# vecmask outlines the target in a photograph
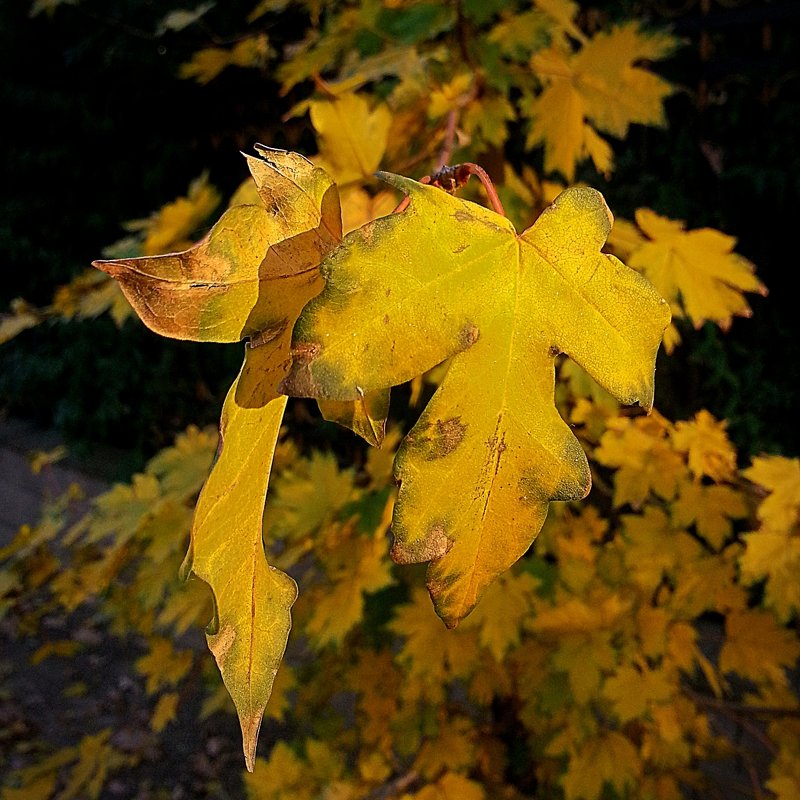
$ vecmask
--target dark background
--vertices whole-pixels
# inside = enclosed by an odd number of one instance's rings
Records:
[[[314,148],[304,121],[282,124],[281,114],[312,91],[308,84],[281,98],[268,73],[233,68],[206,86],[177,78],[178,66],[210,42],[226,43],[247,29],[243,21],[255,3],[220,3],[199,24],[181,32],[153,35],[159,20],[177,3],[87,0],[29,19],[27,3],[0,3],[1,106],[3,110],[0,215],[1,310],[19,295],[36,304],[48,304],[55,286],[68,282],[122,234],[121,221],[140,218],[185,192],[190,181],[208,168],[211,181],[227,196],[247,174],[240,153],[259,141],[276,147]],[[659,356],[656,406],[670,418],[685,418],[703,407],[728,420],[742,460],[763,451],[798,455],[798,330],[792,274],[797,270],[796,235],[800,202],[800,68],[800,2],[709,1],[598,3],[607,17],[635,15],[659,25],[670,25],[686,44],[657,70],[680,88],[667,104],[668,129],[634,128],[626,141],[616,143],[618,169],[607,186],[588,168],[577,177],[602,188],[615,215],[631,218],[636,207],[646,206],[696,227],[711,225],[739,238],[738,252],[755,262],[770,297],[752,297],[753,319],[736,319],[729,334],[709,325],[697,332],[682,327],[684,342],[672,357]],[[0,410],[59,430],[79,452],[101,444],[124,448],[130,455],[120,471],[134,469],[187,424],[216,422],[224,394],[241,361],[241,347],[173,342],[156,336],[133,320],[120,329],[106,316],[90,321],[45,324],[0,347]],[[282,37],[300,38],[303,28],[288,15],[269,36],[278,50]]]

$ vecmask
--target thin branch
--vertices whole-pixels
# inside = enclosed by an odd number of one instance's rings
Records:
[[[458,109],[451,109],[448,114],[445,134],[436,169],[438,171],[445,167],[450,160],[452,156],[455,143],[455,136],[459,113]]]

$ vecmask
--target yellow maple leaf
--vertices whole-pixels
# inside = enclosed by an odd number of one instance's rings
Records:
[[[393,192],[384,190],[371,194],[355,184],[344,188],[341,193],[343,230],[345,234],[373,220],[390,214],[397,205],[397,198]]]
[[[307,763],[300,757],[283,741],[278,741],[271,751],[268,759],[256,758],[251,772],[245,774],[244,779],[248,800],[311,800],[315,795],[315,784],[309,779]]]
[[[734,316],[748,317],[752,314],[743,293],[752,291],[766,296],[767,290],[754,274],[754,265],[733,251],[737,240],[714,229],[706,228],[687,231],[683,222],[669,219],[644,208],[636,211],[636,223],[646,236],[638,247],[634,246],[628,256],[628,263],[648,277],[673,308],[675,317],[686,317],[698,328],[708,319],[727,331]]]
[[[311,122],[317,134],[320,150],[319,156],[313,160],[328,172],[337,183],[344,184],[372,177],[379,166],[385,152],[392,115],[385,104],[379,104],[372,110],[364,96],[349,92],[332,99],[312,101],[310,105]]]
[[[143,255],[154,255],[182,249],[191,244],[190,237],[215,209],[219,203],[220,197],[216,189],[208,183],[208,175],[204,173],[190,184],[187,195],[179,198],[165,205],[148,219],[140,223],[129,223],[128,228],[142,228],[145,234],[142,250]]]
[[[636,64],[644,60],[652,61],[663,58],[674,49],[676,42],[669,34],[645,34],[635,21],[596,34],[573,53],[563,42],[556,42],[548,48],[534,53],[529,64],[545,87],[540,95],[526,97],[521,104],[523,114],[532,120],[526,144],[530,148],[543,144],[545,148],[545,171],[560,171],[570,183],[574,178],[576,164],[589,156],[600,173],[608,173],[613,169],[611,147],[596,131],[601,131],[624,139],[631,124],[664,125],[663,101],[673,90],[667,82]]]
[[[598,800],[606,783],[623,797],[630,786],[635,785],[641,773],[642,766],[638,751],[632,742],[621,733],[614,731],[602,731],[581,743],[570,756],[562,781],[566,800]]]
[[[353,524],[343,526],[346,533],[337,537],[338,541],[334,547],[325,547],[325,570],[328,580],[315,591],[303,598],[299,614],[304,606],[311,609],[304,628],[316,646],[322,648],[329,644],[341,644],[346,634],[362,619],[365,595],[376,592],[393,582],[392,565],[388,555],[386,532],[389,521],[387,517],[385,524],[379,526],[375,534],[359,535]]]
[[[476,731],[472,721],[464,717],[456,717],[439,721],[435,735],[424,739],[412,767],[427,779],[434,779],[444,771],[467,772],[474,763],[476,747],[475,741]]]
[[[673,448],[668,438],[671,424],[656,412],[645,418],[631,419],[624,417],[610,419],[607,424],[608,431],[601,437],[600,446],[594,450],[594,457],[599,463],[617,469],[614,479],[614,504],[617,508],[627,503],[636,508],[640,507],[652,493],[665,500],[672,500],[680,480],[687,470],[682,457]]]
[[[262,34],[246,37],[229,48],[215,47],[205,48],[194,53],[190,61],[181,65],[178,76],[185,79],[193,79],[204,85],[214,79],[225,69],[230,66],[236,66],[245,68],[262,66],[272,54],[268,38]]]
[[[795,668],[800,654],[800,642],[794,632],[778,625],[771,613],[758,610],[745,610],[727,616],[725,626],[725,641],[720,652],[719,663],[722,673],[733,672],[756,683],[767,682],[782,686],[789,685],[786,670]]]
[[[334,454],[314,451],[308,459],[298,458],[277,476],[273,484],[265,511],[265,526],[273,538],[286,539],[290,542],[303,542],[330,522],[341,508],[352,499],[355,475],[353,469],[339,469]]]
[[[607,630],[598,630],[581,634],[567,634],[560,640],[555,649],[551,661],[553,668],[566,674],[568,679],[570,694],[574,701],[580,704],[590,703],[591,699],[598,696],[604,674],[615,667],[617,659],[617,653],[612,641],[612,633]]]
[[[662,669],[650,669],[643,665],[638,669],[631,664],[621,665],[604,683],[602,693],[613,705],[614,712],[621,723],[625,723],[635,718],[643,716],[655,706],[667,702],[678,691],[678,687]]]
[[[527,573],[512,574],[507,572],[488,588],[481,603],[465,622],[465,628],[478,627],[480,644],[490,652],[498,662],[502,662],[507,651],[519,644],[523,623],[532,611],[532,597],[537,585],[537,580]]]
[[[673,527],[670,519],[663,509],[654,505],[647,505],[641,515],[627,514],[622,517],[624,539],[620,544],[624,561],[630,572],[631,578],[646,591],[653,591],[665,576],[672,577],[682,565],[697,558],[702,551],[701,545],[682,529]]]
[[[159,734],[168,724],[175,720],[177,716],[177,709],[180,698],[179,692],[167,692],[160,696],[151,715],[150,724],[151,730]]]
[[[400,606],[388,628],[405,639],[398,654],[398,661],[407,668],[408,675],[415,683],[414,689],[437,699],[442,697],[445,684],[456,677],[467,677],[475,667],[479,651],[477,631],[471,630],[456,630],[443,635],[441,625],[433,612],[430,600],[424,590],[416,589],[412,592],[411,602]]]
[[[424,787],[412,795],[404,795],[400,800],[485,800],[487,795],[483,787],[478,783],[454,772],[445,772],[435,783]]]
[[[350,666],[344,675],[349,689],[356,694],[357,700],[358,728],[360,739],[370,751],[382,753],[386,758],[393,759],[394,753],[392,728],[386,724],[387,720],[395,719],[398,709],[402,679],[401,674],[394,661],[393,654],[387,650],[374,651],[367,649],[360,649],[355,656],[355,663]]]
[[[726,430],[728,424],[726,420],[718,421],[707,410],[700,410],[691,421],[678,421],[670,435],[676,450],[687,455],[689,468],[696,479],[707,476],[716,483],[731,480],[736,472],[736,452],[728,437]]]
[[[5,343],[16,337],[20,333],[41,323],[44,318],[44,314],[21,298],[15,298],[10,305],[10,313],[0,314],[0,345]]]
[[[149,694],[153,694],[162,688],[174,686],[182,680],[188,673],[192,666],[194,658],[192,651],[188,650],[179,651],[174,649],[170,640],[160,637],[152,637],[149,642],[149,652],[135,661],[136,670],[146,678],[146,689]]]
[[[191,424],[187,429],[177,435],[172,445],[162,450],[147,463],[146,474],[156,477],[160,484],[162,493],[180,501],[189,500],[198,492],[207,476],[219,443],[218,431],[211,428],[201,429]]]
[[[768,490],[769,494],[761,503],[757,511],[758,518],[773,530],[787,530],[796,524],[800,514],[800,459],[792,459],[781,456],[754,457],[751,467],[743,470],[744,477]]]
[[[87,543],[95,543],[112,536],[115,545],[119,546],[136,536],[140,532],[163,495],[158,481],[154,476],[145,474],[136,474],[129,485],[115,484],[110,490],[99,496],[93,502],[93,513],[86,520],[88,527],[83,540]],[[72,541],[80,529],[76,528],[67,541]]]
[[[318,265],[322,258],[342,237],[338,194],[330,178],[299,155],[258,147],[258,157],[247,157],[248,165],[260,192],[261,204],[236,206],[227,210],[202,241],[185,250],[164,255],[96,261],[93,265],[114,277],[143,322],[156,333],[178,339],[230,342],[258,335],[261,341],[279,340],[304,303],[320,289]],[[185,202],[174,212],[183,220]],[[162,252],[160,243],[144,252]],[[171,224],[167,235],[174,238],[175,233]]]
[[[58,288],[54,294],[52,304],[43,312],[47,315],[54,315],[65,320],[74,318],[81,319],[88,319],[96,317],[107,311],[119,328],[127,318],[134,316],[133,310],[117,283],[96,270],[90,269],[79,274],[69,283]]]
[[[765,578],[765,604],[774,610],[780,620],[787,622],[800,608],[800,536],[797,532],[763,529],[744,535],[745,550],[740,557],[739,564],[743,581],[751,583]]]
[[[744,518],[749,513],[743,494],[728,486],[707,486],[692,480],[681,480],[678,487],[677,495],[671,506],[672,519],[676,526],[687,527],[694,524],[698,534],[704,538],[714,549],[719,550],[732,534],[732,520]]]
[[[393,556],[398,563],[431,562],[427,581],[439,615],[452,627],[472,609],[487,586],[525,552],[544,521],[549,500],[583,498],[590,487],[590,475],[584,452],[554,406],[554,356],[563,349],[622,401],[652,407],[653,358],[670,313],[648,284],[631,279],[637,274],[599,250],[612,221],[600,193],[588,188],[567,189],[530,229],[518,235],[505,217],[431,187],[395,175],[382,177],[411,196],[409,209],[354,231],[323,265],[327,287],[305,308],[294,329],[292,370],[282,386],[289,394],[345,400],[410,379],[455,354],[441,386],[398,451],[394,468],[400,487],[393,520]],[[490,391],[475,391],[474,375],[479,374]]]
[[[63,788],[58,796],[59,800],[98,800],[109,775],[122,767],[134,764],[137,760],[136,756],[124,755],[110,744],[112,729],[106,729],[96,734],[83,736],[77,747],[77,759],[70,771]]]

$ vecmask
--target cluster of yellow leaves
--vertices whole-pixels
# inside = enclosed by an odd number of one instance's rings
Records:
[[[289,709],[298,734],[275,745],[244,779],[250,799],[289,800],[322,796],[355,800],[381,791],[405,800],[520,797],[508,783],[509,770],[523,770],[545,798],[560,792],[570,800],[599,800],[609,790],[634,798],[679,798],[681,785],[704,791],[703,762],[728,757],[736,743],[717,733],[714,708],[787,710],[768,718],[768,734],[775,749],[767,786],[782,800],[796,793],[797,700],[788,677],[800,657],[800,639],[785,623],[793,618],[793,573],[776,555],[764,561],[765,572],[747,567],[761,536],[783,536],[789,560],[798,522],[798,461],[775,457],[760,458],[740,473],[724,424],[705,413],[675,424],[658,415],[631,417],[609,412],[597,445],[585,442],[619,509],[602,516],[595,505],[556,504],[531,554],[488,588],[479,607],[454,631],[444,631],[413,571],[392,569],[385,535],[393,498],[388,470],[374,459],[361,470],[339,467],[331,454],[300,457],[290,443],[280,444],[264,522],[272,541],[271,562],[296,573],[303,589],[295,612],[297,629],[316,655],[280,669],[267,713],[280,720]],[[147,635],[148,648],[135,667],[157,697],[150,726],[164,731],[181,703],[183,678],[199,656],[175,649],[166,637],[186,624],[200,626],[208,611],[186,613],[185,592],[174,576],[189,524],[185,514],[159,527],[160,507],[188,504],[197,492],[216,438],[191,429],[129,485],[115,486],[68,535],[78,558],[49,570],[78,574],[121,547],[130,552],[105,578],[104,608],[115,618],[118,634],[135,629]],[[39,762],[34,773],[14,772],[2,800],[23,797],[55,798],[76,750],[55,763]],[[37,532],[26,532],[4,556],[14,555],[18,573],[30,581],[34,558],[59,532],[59,509],[54,507]],[[233,710],[212,682],[204,713]],[[745,582],[765,581],[765,607],[754,607]],[[56,643],[38,658],[71,655]],[[663,467],[663,480],[655,470],[635,479],[648,461]],[[517,724],[513,749],[502,728]],[[708,631],[709,611],[725,623]],[[109,755],[110,770],[128,766]],[[61,593],[58,598],[72,608],[75,600]],[[717,636],[722,648],[708,645]]]
[[[557,171],[572,181],[577,164],[590,157],[600,173],[609,174],[613,168],[612,147],[600,133],[624,139],[631,124],[664,125],[663,101],[674,89],[646,67],[670,54],[679,43],[668,33],[645,31],[634,21],[586,35],[575,21],[580,7],[569,0],[536,0],[531,4],[468,4],[457,13],[445,3],[401,3],[390,0],[372,3],[339,2],[326,7],[324,16],[314,0],[294,2],[307,13],[307,28],[299,40],[285,44],[275,73],[284,94],[311,78],[329,98],[345,96],[367,85],[381,86],[381,114],[391,109],[394,119],[390,157],[416,152],[430,158],[455,121],[458,146],[478,152],[504,146],[510,123],[521,120],[528,124],[528,148],[544,145],[546,172]],[[264,33],[248,35],[232,48],[211,47],[200,51],[183,67],[180,75],[208,83],[229,65],[260,67],[273,55]],[[247,20],[252,23],[283,11],[287,3],[260,3]],[[313,100],[295,105],[294,114],[311,107],[312,124],[319,131]],[[342,114],[336,136],[348,138],[345,129],[354,127],[350,118]],[[381,138],[361,133],[359,138],[376,142]],[[464,43],[465,24],[469,26],[471,43]]]
[[[94,800],[98,800],[109,776],[123,768],[135,766],[138,758],[119,751],[111,742],[112,732],[110,728],[97,733],[84,736],[77,745],[64,747],[32,766],[12,772],[8,783],[0,791],[0,800]]]
[[[744,537],[745,550],[739,561],[744,579],[750,581],[764,581],[765,603],[785,622],[800,612],[800,492],[800,461],[777,456],[756,458],[751,467],[744,471],[744,476],[763,490],[766,495],[758,510],[759,528]]]
[[[309,738],[298,737],[296,749],[280,742],[247,780],[249,797],[282,800],[298,796],[364,797],[380,790],[405,798],[518,796],[502,783],[512,757],[505,742],[481,725],[479,708],[515,702],[528,737],[540,796],[548,798],[557,786],[569,800],[597,800],[609,789],[632,798],[678,798],[686,784],[704,790],[701,762],[730,756],[732,743],[716,733],[710,709],[737,697],[730,678],[746,678],[754,689],[742,699],[750,707],[784,708],[788,716],[769,723],[777,747],[769,786],[783,800],[796,790],[796,726],[791,715],[798,704],[787,678],[800,656],[798,636],[771,613],[752,607],[736,573],[744,549],[732,526],[753,511],[723,424],[703,412],[694,419],[674,425],[660,417],[612,417],[598,450],[611,465],[611,482],[627,485],[644,448],[657,463],[665,460],[672,478],[667,485],[644,483],[635,494],[635,512],[603,518],[592,505],[579,510],[564,506],[549,519],[523,569],[504,574],[459,628],[444,635],[423,590],[411,587],[409,601],[396,606],[385,630],[394,636],[375,650],[353,631],[337,641],[336,660],[327,649],[309,674],[327,676],[327,681],[309,680],[298,694],[295,715],[303,715],[303,707],[325,708],[340,689],[356,691],[356,728],[333,713],[311,721]],[[776,487],[775,503],[762,502],[758,515],[797,522],[797,492],[791,488],[796,461],[762,480]],[[710,524],[701,514],[688,519],[679,502],[691,486],[707,489],[721,521]],[[722,649],[712,657],[699,619],[711,611],[725,618]],[[286,513],[305,507],[300,494],[292,504],[277,500]],[[334,509],[341,494],[325,493]],[[326,745],[316,767],[314,759],[322,740]],[[331,469],[325,481],[333,487],[336,473]],[[327,519],[318,504],[313,519]],[[618,505],[633,507],[623,492]]]

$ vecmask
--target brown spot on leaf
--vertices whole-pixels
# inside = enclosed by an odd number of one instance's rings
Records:
[[[477,326],[471,323],[468,323],[463,327],[459,333],[459,343],[462,350],[465,350],[477,342],[480,336],[480,332]]]
[[[402,564],[420,563],[434,560],[442,557],[452,548],[453,540],[447,535],[445,520],[436,520],[430,525],[424,538],[413,542],[404,541],[399,537],[395,538],[391,552],[391,556],[395,563]]]
[[[462,423],[460,417],[453,417],[446,420],[437,420],[433,426],[425,442],[426,446],[425,456],[427,460],[434,460],[445,457],[454,451],[461,443],[465,436],[467,428],[466,424]]]
[[[385,314],[383,318],[383,323],[384,325],[388,325],[389,321],[389,315],[387,314]]]
[[[299,342],[292,349],[292,356],[294,361],[301,364],[307,364],[317,358],[320,352],[321,348],[319,344],[314,342]]]
[[[278,384],[278,393],[292,397],[315,397],[319,396],[319,387],[308,366],[298,362],[292,364],[289,374]]]
[[[248,344],[250,348],[256,348],[273,341],[286,331],[288,324],[288,320],[284,319],[258,332],[251,337]]]
[[[236,630],[232,625],[228,624],[221,627],[217,634],[207,636],[209,647],[215,658],[221,671],[236,638]]]

